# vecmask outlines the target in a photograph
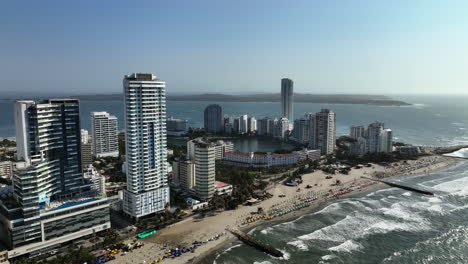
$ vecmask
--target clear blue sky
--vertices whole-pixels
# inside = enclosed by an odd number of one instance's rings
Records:
[[[111,1],[97,0],[55,1],[41,0],[21,1],[2,1],[0,20],[0,92],[25,92],[32,93],[58,91],[72,94],[83,93],[121,93],[123,75],[133,72],[151,72],[167,82],[168,92],[187,93],[213,92],[224,93],[279,92],[281,77],[288,77],[295,80],[295,92],[322,93],[468,93],[468,0],[412,0],[363,0],[307,0],[263,1],[249,0],[231,1],[225,0]]]

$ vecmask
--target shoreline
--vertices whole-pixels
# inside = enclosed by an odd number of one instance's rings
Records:
[[[321,210],[326,207],[331,203],[335,202],[340,199],[345,198],[352,198],[353,196],[364,195],[375,191],[381,189],[388,188],[382,183],[376,183],[358,191],[359,192],[346,194],[338,198],[330,199],[323,199],[315,201],[318,204],[313,204],[308,207],[295,212],[296,214],[282,216],[269,221],[259,223],[256,225],[247,226],[243,228],[239,228],[242,232],[248,233],[257,228],[269,227],[289,222],[293,222],[309,214],[312,214]],[[233,243],[238,241],[241,246],[244,243],[233,237],[232,239],[225,242],[214,247],[209,251],[191,260],[186,263],[201,264],[213,264],[217,257],[232,246]]]
[[[327,174],[322,171],[316,171],[302,176],[303,182],[299,187],[290,187],[277,183],[266,190],[274,196],[269,199],[265,200],[254,206],[241,206],[235,210],[218,212],[200,219],[196,216],[190,217],[158,231],[158,235],[146,238],[141,241],[147,245],[142,248],[129,253],[125,256],[119,256],[110,263],[150,263],[155,259],[165,255],[164,245],[175,248],[175,247],[191,245],[192,241],[206,241],[192,253],[188,253],[176,258],[165,259],[164,263],[176,264],[189,263],[203,264],[207,263],[211,264],[219,255],[238,241],[234,236],[226,232],[226,228],[233,227],[248,233],[255,228],[271,226],[287,222],[294,221],[303,216],[317,211],[338,199],[360,195],[386,187],[383,183],[379,183],[361,178],[363,176],[385,175],[385,178],[414,176],[439,171],[463,162],[463,161],[455,158],[440,156],[427,156],[414,160],[395,162],[389,167],[385,167],[375,164],[370,168],[352,169],[348,175],[342,174],[332,175],[333,179],[326,179]],[[243,224],[249,216],[256,215],[257,207],[262,207],[267,212],[273,212],[278,209],[288,211],[284,214],[280,214],[269,220],[262,219],[248,224]],[[311,197],[317,197],[309,202],[302,202],[309,204],[305,208],[297,209],[296,204]],[[333,182],[338,178],[342,183],[337,186]],[[307,185],[314,186],[310,189],[303,188]]]
[[[382,183],[378,183],[368,186],[363,189],[343,195],[337,198],[331,199],[322,199],[317,201],[309,207],[300,210],[295,214],[282,216],[269,221],[262,222],[241,228],[239,228],[242,232],[248,233],[257,228],[265,227],[269,227],[289,222],[293,222],[304,216],[318,212],[330,204],[340,199],[353,197],[367,194],[381,189],[392,188]],[[232,246],[237,240],[240,246],[244,243],[233,237],[232,239],[227,241],[214,247],[209,251],[199,256],[192,259],[186,263],[201,264],[213,264],[217,257]],[[453,158],[453,162],[437,168],[428,172],[424,172],[423,174],[432,173],[453,167],[463,162],[462,160],[456,160],[453,156],[448,158]],[[414,177],[416,177],[422,173],[417,173],[412,175],[397,175],[386,177],[384,178]]]

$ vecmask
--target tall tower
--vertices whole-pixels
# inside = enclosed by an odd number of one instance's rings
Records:
[[[81,160],[81,134],[79,118],[79,100],[73,99],[52,99],[38,102],[32,101],[17,101],[15,105],[15,113],[16,135],[18,147],[17,159],[26,162],[24,169],[19,169],[14,177],[15,187],[15,194],[23,208],[25,217],[36,216],[39,212],[38,207],[52,197],[61,193],[78,191],[84,183]]]
[[[281,117],[286,117],[290,122],[290,129],[292,129],[293,120],[293,82],[291,79],[283,78],[281,81]]]
[[[194,153],[195,169],[195,190],[196,196],[200,199],[205,201],[211,199],[215,192],[215,169],[216,149],[214,144],[208,142],[198,141],[195,145]]]
[[[166,109],[165,82],[148,73],[135,73],[126,76],[123,80],[125,116],[126,140],[127,186],[124,192],[124,212],[131,216],[136,218],[164,210],[169,201],[169,189],[167,181],[167,168],[166,157],[167,153],[166,134]]]
[[[336,114],[332,111],[328,109],[322,109],[321,111],[312,116],[309,116],[310,120],[310,127],[309,134],[310,138],[309,145],[312,149],[317,149],[321,150],[321,154],[324,155],[332,154],[335,148],[336,132]]]
[[[381,138],[382,132],[384,129],[384,124],[376,121],[370,124],[367,129],[368,137],[367,151],[373,153],[382,151],[381,150]]]
[[[117,117],[113,116],[106,112],[91,112],[91,120],[93,140],[93,150],[94,156],[99,157],[109,156],[114,157],[118,157],[119,153],[118,144],[118,128]]]
[[[224,112],[223,107],[217,104],[212,104],[208,106],[207,106],[204,111],[204,123],[205,131],[210,132],[219,132],[223,131],[224,125]]]
[[[50,99],[38,101],[17,101],[14,106],[17,146],[17,154],[18,162],[14,171],[13,180],[13,196],[0,196],[0,232],[2,236],[2,241],[10,250],[8,254],[15,257],[39,251],[52,245],[57,245],[110,228],[110,219],[107,199],[92,190],[92,183],[83,177],[81,157],[81,140],[79,100],[75,99]]]

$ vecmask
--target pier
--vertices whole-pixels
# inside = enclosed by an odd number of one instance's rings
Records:
[[[242,241],[246,244],[255,248],[261,251],[271,255],[274,257],[283,257],[283,253],[275,248],[271,246],[265,244],[255,239],[249,235],[239,230],[235,229],[226,229],[234,235],[240,240]]]
[[[362,178],[363,178],[379,182],[383,183],[389,186],[398,188],[414,192],[426,195],[430,195],[432,196],[435,194],[433,193],[428,191],[416,189],[416,188],[411,187],[398,184],[385,181],[376,179],[369,178],[362,176]]]

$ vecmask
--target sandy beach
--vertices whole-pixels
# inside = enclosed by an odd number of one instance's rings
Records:
[[[274,196],[253,206],[241,206],[235,210],[218,212],[203,218],[195,216],[187,218],[182,221],[158,231],[157,234],[141,240],[146,245],[124,255],[119,255],[110,263],[149,263],[164,256],[166,251],[171,248],[192,246],[193,241],[204,241],[194,252],[188,252],[176,258],[168,258],[158,263],[180,264],[185,263],[200,263],[211,253],[224,247],[229,243],[235,240],[234,236],[227,232],[225,228],[235,228],[247,231],[261,224],[272,224],[291,220],[314,210],[325,201],[339,197],[365,192],[382,185],[370,180],[362,179],[361,176],[371,177],[375,175],[382,177],[407,176],[429,173],[454,165],[461,161],[453,158],[441,156],[426,156],[416,160],[402,161],[386,167],[375,164],[371,166],[358,169],[353,168],[348,174],[334,174],[331,179],[326,179],[327,174],[319,170],[302,176],[303,182],[297,187],[291,187],[280,184],[273,185],[267,191]],[[263,207],[264,212],[283,211],[293,211],[269,220],[262,219],[256,213],[259,207]],[[243,224],[249,216],[258,216],[258,220],[248,224]],[[297,207],[298,201],[304,201],[300,204],[308,203],[305,208],[294,210],[289,209]],[[340,185],[335,185],[336,180],[340,181]],[[307,184],[313,187],[306,190]]]

